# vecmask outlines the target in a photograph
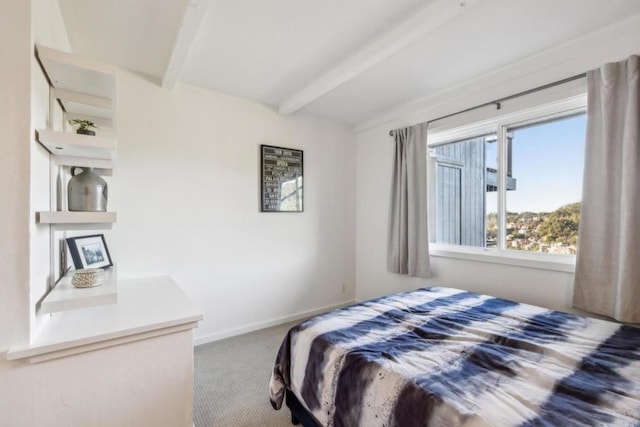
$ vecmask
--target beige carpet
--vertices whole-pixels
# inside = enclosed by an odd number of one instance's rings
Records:
[[[279,411],[273,410],[269,402],[269,392],[268,385],[271,372],[279,346],[286,333],[295,323],[287,324],[195,347],[194,422],[196,427],[220,426],[225,427],[291,427],[289,410],[285,406]]]

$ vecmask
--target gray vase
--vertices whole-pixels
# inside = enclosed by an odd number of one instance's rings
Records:
[[[75,211],[105,212],[107,208],[108,191],[106,181],[93,171],[92,168],[81,168],[82,172],[76,175],[77,167],[72,167],[71,170],[72,177],[69,181],[68,186],[68,211]]]

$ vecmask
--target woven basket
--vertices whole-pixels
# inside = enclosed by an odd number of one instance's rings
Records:
[[[71,282],[75,287],[80,288],[87,288],[92,287],[99,286],[103,284],[105,279],[105,273],[103,269],[97,269],[81,269],[76,271],[72,278]]]

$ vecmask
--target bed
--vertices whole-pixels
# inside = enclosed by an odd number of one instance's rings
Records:
[[[640,329],[611,322],[551,310],[452,288],[432,287],[393,295],[353,305],[305,321],[292,328],[282,342],[270,380],[270,401],[276,410],[285,402],[292,412],[292,422],[312,426],[583,426],[591,425],[640,426]]]

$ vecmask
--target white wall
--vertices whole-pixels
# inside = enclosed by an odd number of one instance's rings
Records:
[[[0,214],[0,270],[2,277],[0,284],[0,354],[16,343],[27,342],[29,337],[29,169],[29,131],[30,127],[29,108],[31,38],[30,33],[30,3],[19,0],[1,2],[0,7],[0,28],[2,32],[0,39],[0,50],[4,56],[0,70],[0,129],[2,129],[2,141],[0,145],[0,184],[3,210]],[[4,382],[0,376],[0,385]]]
[[[307,312],[354,299],[354,179],[353,132],[349,127],[307,116],[283,117],[264,105],[179,83],[172,91],[163,89],[135,74],[123,71],[118,75],[118,151],[117,168],[110,193],[109,208],[118,211],[118,222],[107,237],[120,277],[169,274],[204,311],[205,319],[195,333],[201,342],[266,325]],[[259,144],[290,147],[304,150],[304,213],[259,213]]]
[[[361,300],[395,292],[433,285],[451,286],[562,310],[570,310],[573,281],[573,274],[544,270],[437,257],[431,257],[432,277],[427,281],[386,272],[386,236],[393,147],[393,139],[387,134],[391,129],[422,122],[450,113],[593,69],[607,62],[621,60],[634,53],[640,53],[640,16],[634,16],[622,23],[565,45],[559,46],[548,52],[524,60],[446,93],[439,94],[424,102],[417,102],[388,113],[385,117],[360,126],[356,136],[357,171],[356,176],[356,299]]]
[[[35,141],[35,128],[46,127],[48,111],[48,85],[34,56],[34,42],[63,49],[69,48],[57,3],[46,0],[34,0],[33,2],[13,1],[3,3],[0,25],[2,33],[0,44],[6,59],[3,63],[0,96],[0,124],[3,131],[3,142],[0,146],[0,185],[2,189],[4,210],[1,214],[0,229],[0,270],[3,276],[3,284],[0,288],[0,353],[13,345],[25,343],[36,333],[41,321],[36,315],[36,304],[46,292],[49,268],[49,236],[48,231],[35,225],[35,211],[49,209],[49,155]]]

